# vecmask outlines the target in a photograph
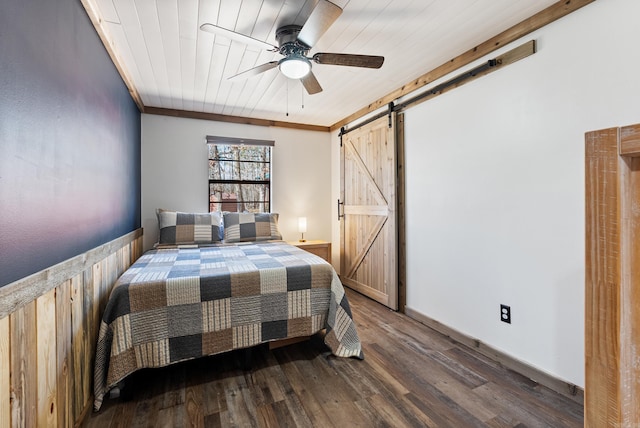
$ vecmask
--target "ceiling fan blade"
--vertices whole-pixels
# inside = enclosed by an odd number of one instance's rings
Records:
[[[265,63],[247,70],[235,75],[228,78],[229,81],[236,81],[243,80],[247,78],[252,77],[274,68],[278,65],[279,61],[270,61],[272,62]]]
[[[320,0],[320,1],[313,10],[305,23],[299,33],[297,39],[309,47],[313,47],[319,39],[342,13],[342,8],[327,0]]]
[[[346,66],[372,68],[380,68],[384,62],[384,57],[379,56],[347,54],[331,53],[317,53],[312,57],[313,61],[319,64],[337,65]]]
[[[252,45],[260,48],[272,51],[277,52],[278,48],[268,43],[234,31],[227,29],[209,23],[205,23],[200,26],[201,30],[218,35],[220,35],[236,41],[244,43],[248,45]]]
[[[314,74],[310,71],[309,73],[300,79],[307,92],[311,95],[322,92],[322,88],[316,78]]]

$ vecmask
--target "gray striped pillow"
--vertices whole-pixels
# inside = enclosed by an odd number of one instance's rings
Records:
[[[161,209],[157,209],[157,214],[160,232],[159,240],[159,244],[179,245],[184,244],[207,244],[221,241],[222,235],[222,229],[221,216],[219,212],[203,213],[194,213],[180,212]]]
[[[270,240],[281,240],[282,236],[278,228],[278,213],[225,213],[223,217],[224,219],[224,242],[240,242]]]

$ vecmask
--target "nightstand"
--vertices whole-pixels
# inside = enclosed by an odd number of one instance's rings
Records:
[[[331,243],[326,241],[320,240],[307,240],[303,242],[297,241],[287,241],[288,244],[298,247],[316,255],[331,263]]]

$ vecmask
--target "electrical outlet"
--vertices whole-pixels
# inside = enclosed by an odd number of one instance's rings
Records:
[[[509,306],[502,304],[500,306],[500,313],[501,321],[511,324],[511,311],[510,306]]]

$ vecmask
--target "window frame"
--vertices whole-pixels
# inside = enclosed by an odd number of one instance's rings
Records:
[[[225,184],[234,184],[240,186],[245,185],[268,185],[267,190],[268,194],[266,200],[258,201],[247,201],[255,203],[261,204],[264,211],[255,211],[258,212],[270,212],[272,201],[272,182],[273,156],[275,141],[241,138],[214,136],[206,136],[206,143],[208,147],[211,144],[229,146],[264,146],[269,147],[269,159],[268,164],[269,172],[269,176],[268,180],[243,180],[233,179],[225,180],[211,178],[210,167],[212,159],[210,155],[211,148],[207,147],[207,157],[208,161],[207,170],[209,176],[207,190],[208,209],[211,213],[212,204],[220,204],[220,212],[226,211],[223,208],[225,203],[235,203],[236,205],[234,212],[240,212],[239,202],[222,202],[224,201],[214,202],[211,201],[211,188],[212,184],[220,183]],[[248,162],[257,162],[250,159]],[[241,160],[239,162],[246,162]]]

